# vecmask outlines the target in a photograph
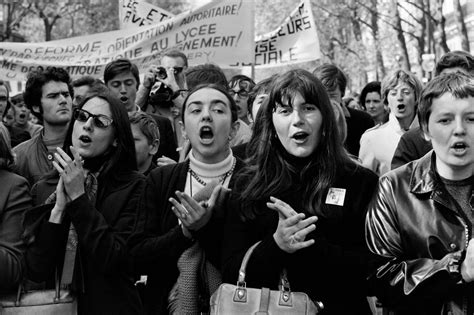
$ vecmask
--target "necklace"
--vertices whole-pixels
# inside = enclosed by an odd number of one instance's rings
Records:
[[[190,177],[190,181],[191,197],[192,195],[192,178],[194,178],[197,182],[203,186],[206,186],[207,183],[201,178],[199,176],[196,172],[189,167],[188,171],[189,173],[192,177]],[[234,160],[231,169],[223,174],[218,177],[220,177],[219,182],[219,183],[223,184],[229,176],[231,176],[235,168],[236,163],[236,159],[234,157]]]

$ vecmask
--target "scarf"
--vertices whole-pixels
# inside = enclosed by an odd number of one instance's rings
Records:
[[[74,266],[77,251],[78,239],[77,233],[74,226],[71,221],[69,229],[64,261],[64,266]],[[96,201],[96,196],[98,187],[98,183],[97,176],[99,172],[94,173],[88,172],[85,181],[85,190],[86,194],[93,205],[95,205]],[[63,268],[63,272],[61,280],[62,284],[68,285],[72,283],[74,268]],[[45,204],[52,203],[56,202],[57,195],[56,190],[46,199]]]
[[[212,265],[205,257],[205,253],[198,240],[192,246],[185,250],[179,258],[177,264],[179,275],[177,281],[170,292],[168,300],[168,308],[170,314],[194,314],[209,313],[209,301],[210,297],[218,288],[222,282],[222,278],[219,270]],[[192,197],[197,201],[207,201],[212,193],[213,189],[220,183],[216,180],[209,183]],[[223,203],[225,196],[219,195],[216,202],[216,207]]]

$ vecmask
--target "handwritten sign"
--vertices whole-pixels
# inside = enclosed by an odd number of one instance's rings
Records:
[[[255,59],[253,62],[256,68],[260,68],[292,64],[319,59],[321,55],[317,31],[312,12],[311,5],[309,0],[304,0],[296,7],[278,28],[266,34],[256,37],[255,42]],[[141,26],[144,23],[159,23],[163,18],[168,18],[173,15],[156,6],[150,4],[142,0],[122,0],[122,5],[120,9],[121,19],[121,27],[126,28]],[[241,61],[231,65],[231,67],[251,66],[252,62],[248,63]]]
[[[254,35],[253,33],[254,9],[253,1],[245,0],[215,0],[196,9],[162,21],[157,24],[145,25],[139,28],[133,28],[41,43],[17,43],[3,42],[0,46],[0,79],[9,80],[25,80],[28,72],[34,68],[51,66],[65,68],[72,76],[89,75],[97,77],[102,77],[105,66],[108,62],[120,58],[127,58],[132,60],[142,72],[152,64],[159,64],[162,57],[165,52],[172,49],[179,49],[187,55],[190,65],[212,62],[225,68],[238,61],[252,62],[253,58]]]

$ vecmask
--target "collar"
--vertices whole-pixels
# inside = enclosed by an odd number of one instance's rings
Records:
[[[350,118],[351,116],[351,114],[348,108],[342,104],[340,104],[340,108],[341,107],[344,114],[345,119],[346,118]]]
[[[389,115],[389,119],[387,124],[398,133],[401,134],[403,134],[407,131],[403,129],[402,129],[397,118],[391,112]],[[420,126],[419,125],[418,119],[416,114],[412,122],[409,127],[409,131],[410,130]]]
[[[227,157],[223,161],[213,164],[209,164],[199,161],[195,158],[193,154],[192,148],[188,155],[189,159],[189,167],[197,174],[204,177],[216,177],[221,175],[225,173],[231,169],[234,163],[235,158],[234,157],[231,150],[229,148],[229,153]]]
[[[423,194],[432,192],[436,187],[437,175],[435,171],[435,165],[436,157],[435,152],[432,150],[429,152],[415,163],[413,165],[413,169],[410,180],[410,184],[409,188],[412,193],[417,194]]]

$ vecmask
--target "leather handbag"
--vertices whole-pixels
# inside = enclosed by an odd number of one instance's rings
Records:
[[[70,246],[71,235],[69,235],[65,254],[64,265],[60,279],[57,270],[55,273],[55,288],[53,289],[25,291],[23,284],[19,285],[18,290],[16,294],[4,295],[0,295],[0,315],[29,315],[33,314],[38,315],[77,315],[77,300],[75,296],[69,288],[72,282],[77,246]]]
[[[260,315],[267,314],[271,315],[280,314],[316,314],[324,308],[323,304],[319,302],[314,303],[307,294],[299,292],[292,292],[288,281],[286,275],[285,271],[281,273],[279,290],[271,290],[267,288],[255,289],[257,288],[247,288],[245,280],[246,268],[249,259],[254,249],[261,242],[257,242],[246,252],[239,271],[239,275],[237,285],[227,284],[228,283],[221,284],[217,291],[213,294],[210,300],[210,314],[230,314],[253,314]]]
[[[47,290],[37,290],[24,292],[21,284],[16,295],[14,294],[0,297],[0,315],[29,315],[33,314],[38,315],[73,315],[77,314],[77,301],[74,295],[71,294],[70,290],[61,289],[58,283],[55,289]]]

